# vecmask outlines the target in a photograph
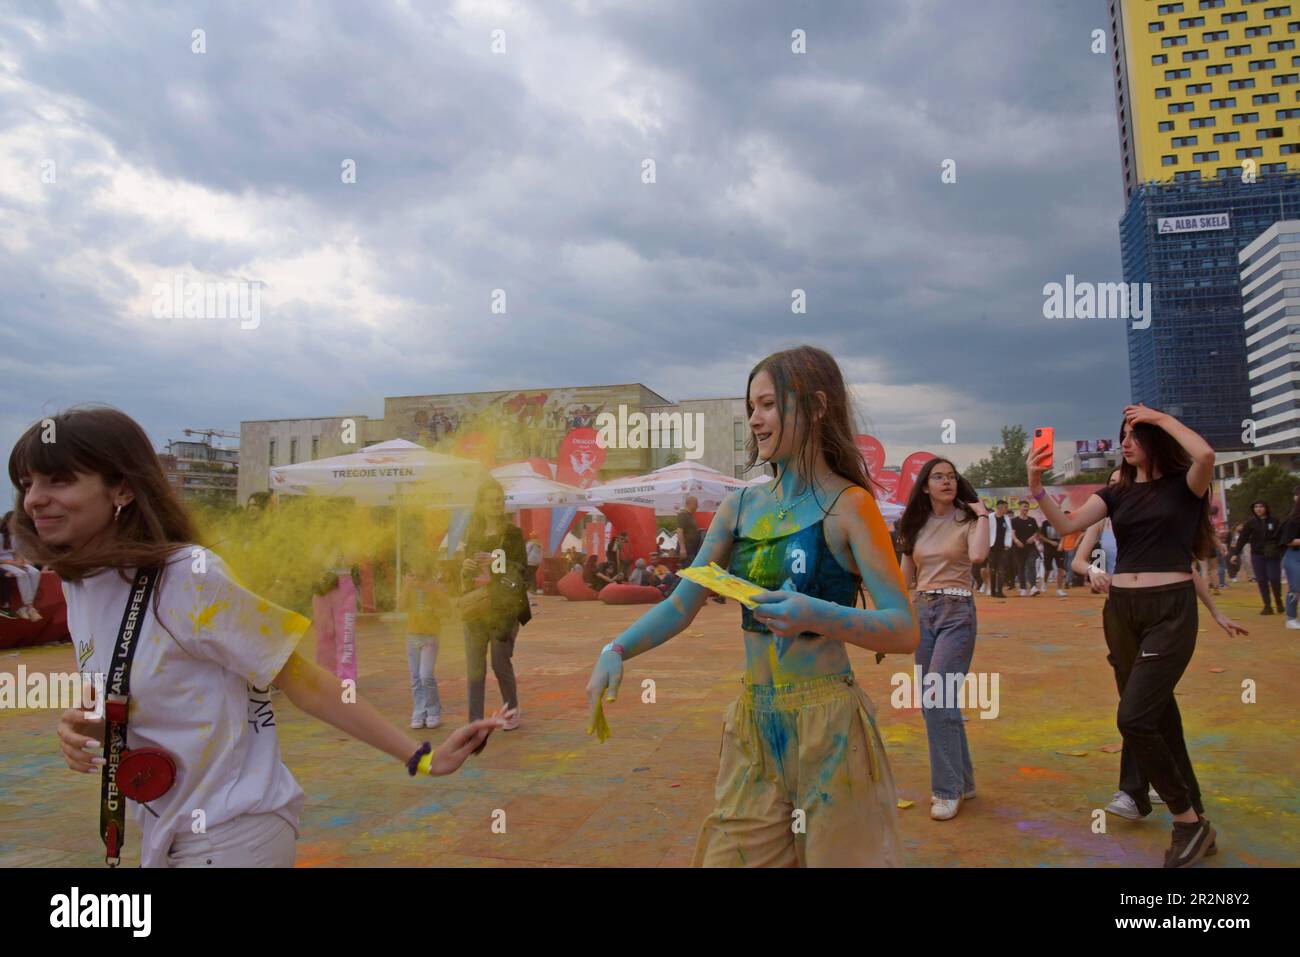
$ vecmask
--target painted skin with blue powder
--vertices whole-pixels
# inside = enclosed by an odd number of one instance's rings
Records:
[[[768,357],[751,373],[748,401],[754,450],[776,473],[773,484],[728,495],[716,512],[694,564],[717,563],[769,590],[755,597],[760,606],[741,615],[745,654],[744,695],[728,709],[717,789],[718,805],[702,831],[697,864],[901,864],[895,817],[893,784],[874,720],[874,708],[854,680],[846,642],[883,653],[910,653],[917,645],[917,628],[888,533],[852,444],[843,380],[832,358],[820,350],[803,347]],[[653,607],[600,654],[587,689],[594,723],[602,694],[612,702],[621,683],[623,660],[651,650],[687,628],[710,594],[700,585],[683,579],[668,600]],[[752,821],[779,806],[806,814],[807,831],[793,834],[790,816],[778,815],[756,831]],[[856,461],[858,482],[845,475],[845,438]],[[854,608],[860,584],[875,607]],[[730,823],[747,820],[743,836]],[[827,462],[827,448],[834,452],[837,469]],[[785,396],[778,414],[777,393]]]

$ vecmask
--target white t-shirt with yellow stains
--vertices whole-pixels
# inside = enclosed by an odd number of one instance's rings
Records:
[[[186,546],[175,553],[156,586],[157,605],[151,597],[131,669],[127,748],[150,746],[165,749],[176,762],[177,779],[170,791],[149,805],[158,818],[129,801],[137,830],[128,829],[127,844],[138,838],[143,867],[165,866],[174,834],[199,832],[244,814],[275,813],[296,829],[305,794],[281,759],[269,687],[311,624],[305,617],[271,604],[237,584],[218,555],[197,546]],[[118,571],[107,571],[76,582],[63,582],[69,626],[82,672],[107,674],[131,587]]]

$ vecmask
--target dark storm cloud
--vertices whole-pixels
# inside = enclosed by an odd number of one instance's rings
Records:
[[[160,441],[188,426],[234,427],[240,419],[380,411],[382,395],[637,380],[672,398],[741,393],[749,365],[767,351],[804,340],[828,346],[868,394],[873,424],[894,449],[934,440],[920,431],[945,410],[960,421],[962,442],[990,443],[1004,422],[1053,423],[1062,439],[1107,434],[1128,394],[1123,332],[1117,321],[1047,321],[1041,316],[1043,283],[1065,278],[1119,279],[1116,221],[1122,210],[1109,58],[1088,51],[1103,4],[913,2],[474,5],[198,4],[183,9],[26,7],[0,27],[0,116],[23,164],[51,154],[61,162],[58,188],[0,187],[0,224],[22,223],[0,258],[7,382],[3,438],[53,402],[106,399],[138,415]],[[148,317],[151,275],[189,271],[265,280],[274,299],[257,331]],[[790,314],[793,288],[807,290],[809,314]],[[507,54],[491,54],[489,31],[506,30]],[[507,316],[488,312],[495,288],[508,294]],[[357,161],[357,184],[339,182],[344,158]],[[193,28],[206,30],[207,54],[190,52]],[[793,29],[807,31],[807,54],[790,52]],[[957,183],[940,183],[943,160],[957,162]],[[639,180],[644,158],[658,166],[653,186]],[[123,377],[116,371],[143,360],[148,375]]]

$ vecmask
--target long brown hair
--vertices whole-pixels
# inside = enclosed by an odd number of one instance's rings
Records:
[[[769,355],[754,366],[748,378],[745,397],[747,416],[752,416],[754,409],[750,396],[750,388],[755,377],[764,370],[772,377],[776,395],[776,406],[781,430],[804,423],[803,433],[793,457],[798,461],[798,471],[812,484],[817,452],[824,455],[831,471],[874,494],[873,481],[854,441],[849,397],[840,368],[832,356],[823,350],[808,344]],[[757,443],[751,430],[746,442],[747,458],[746,468],[753,468],[758,460]],[[784,406],[787,396],[792,396],[795,404],[794,422],[786,422]],[[816,395],[820,390],[826,398],[825,410],[821,408]],[[778,467],[771,464],[772,476],[777,477]]]
[[[953,503],[958,513],[955,520],[961,523],[977,520],[977,516],[969,503],[977,501],[978,496],[970,482],[962,476],[954,463],[946,458],[933,458],[924,464],[913,486],[903,514],[897,524],[900,552],[911,554],[917,536],[933,512],[932,500],[926,490],[931,471],[939,464],[949,464],[957,476],[956,496]]]
[[[71,408],[35,423],[19,438],[9,457],[9,476],[16,489],[14,529],[22,554],[35,564],[50,566],[63,580],[76,581],[105,569],[116,569],[125,579],[127,570],[165,564],[171,555],[184,544],[199,544],[196,526],[167,481],[160,461],[141,425],[121,411],[105,406]],[[43,544],[24,506],[25,491],[22,483],[34,473],[71,479],[77,473],[99,475],[109,488],[124,482],[135,497],[110,525],[79,547]]]
[[[1147,472],[1150,479],[1154,470],[1158,471],[1161,477],[1177,474],[1184,475],[1193,465],[1191,456],[1174,437],[1158,426],[1150,423],[1137,423],[1132,428],[1132,437],[1142,448],[1147,458]],[[1217,554],[1217,542],[1210,516],[1210,489],[1202,497],[1202,507],[1193,541],[1193,556],[1198,559],[1205,559]],[[1116,489],[1121,493],[1136,485],[1137,467],[1122,459]],[[1120,431],[1121,446],[1127,424],[1122,421]]]

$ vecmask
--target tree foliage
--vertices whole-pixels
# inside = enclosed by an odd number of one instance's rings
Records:
[[[1028,482],[1026,460],[1029,440],[1027,431],[1022,425],[1001,427],[1001,445],[990,448],[988,457],[981,459],[964,471],[964,476],[976,487],[1026,487]],[[1053,481],[1051,472],[1044,475],[1044,483],[1049,484]]]
[[[1230,520],[1234,525],[1252,518],[1251,503],[1261,499],[1268,502],[1272,516],[1282,519],[1288,515],[1292,506],[1292,497],[1300,479],[1282,466],[1270,464],[1252,469],[1243,477],[1241,481],[1226,492]]]

